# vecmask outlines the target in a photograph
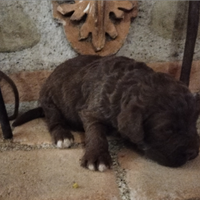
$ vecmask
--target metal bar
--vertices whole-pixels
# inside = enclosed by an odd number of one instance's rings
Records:
[[[199,18],[199,13],[200,1],[189,1],[188,23],[187,26],[187,33],[185,45],[183,60],[180,78],[180,80],[186,84],[188,86],[189,86],[189,82],[190,76],[191,68],[193,57],[196,39],[198,30]]]
[[[3,134],[3,137],[6,139],[11,139],[13,137],[12,132],[9,121],[7,113],[4,102],[1,91],[1,87],[0,90],[0,122]]]

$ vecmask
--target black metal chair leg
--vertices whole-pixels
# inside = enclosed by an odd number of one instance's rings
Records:
[[[181,72],[180,80],[186,84],[188,86],[189,86],[189,82],[190,76],[191,68],[193,57],[196,39],[198,30],[199,18],[199,13],[200,1],[189,1],[188,23],[187,26],[187,33],[185,45],[183,60]]]
[[[4,102],[1,91],[1,88],[0,90],[0,122],[3,134],[3,137],[6,139],[11,139],[13,135],[12,136],[12,131],[10,126],[8,117]]]

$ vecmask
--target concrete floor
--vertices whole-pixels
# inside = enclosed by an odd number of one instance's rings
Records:
[[[51,139],[43,119],[37,119],[14,129],[13,133],[14,135],[13,140],[3,140],[1,132],[0,135],[0,200],[87,200],[200,200],[200,156],[179,168],[170,168],[161,166],[150,160],[146,159],[124,146],[122,142],[117,138],[109,138],[110,150],[113,161],[112,169],[102,172],[94,172],[80,167],[80,160],[83,153],[83,145],[84,137],[78,133],[74,133],[75,139],[75,144],[72,148],[60,150],[51,144]],[[200,122],[197,127],[200,128]]]

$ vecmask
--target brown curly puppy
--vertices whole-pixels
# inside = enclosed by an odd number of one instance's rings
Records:
[[[85,131],[86,139],[85,153],[82,162],[82,166],[95,170],[103,171],[111,166],[111,159],[108,149],[108,143],[105,135],[112,130],[118,131],[123,137],[127,138],[134,144],[144,151],[145,155],[163,165],[174,167],[180,166],[197,156],[199,151],[199,138],[196,128],[196,123],[199,112],[199,105],[198,98],[191,93],[187,87],[167,74],[155,72],[145,64],[125,57],[120,57],[110,56],[106,57],[92,56],[79,56],[69,60],[57,67],[47,80],[41,90],[39,100],[41,107],[31,110],[24,114],[15,121],[13,126],[16,126],[35,118],[45,116],[49,130],[54,140],[58,147],[69,147],[73,141],[73,137],[70,131]]]

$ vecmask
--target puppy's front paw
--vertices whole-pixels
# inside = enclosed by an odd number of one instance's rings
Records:
[[[74,139],[74,138],[70,131],[64,130],[64,129],[62,130],[55,130],[51,132],[53,140],[54,140],[54,142],[58,148],[67,148],[71,147],[72,143],[73,145]]]
[[[73,139],[64,138],[66,139],[62,140],[58,140],[56,144],[57,147],[60,148],[67,148],[71,147],[71,146],[73,143]]]
[[[90,170],[94,171],[97,170],[101,172],[102,172],[110,168],[111,166],[111,158],[109,153],[107,152],[95,154],[94,152],[90,152],[88,153],[86,152],[81,161],[81,166],[82,166],[89,169]]]

